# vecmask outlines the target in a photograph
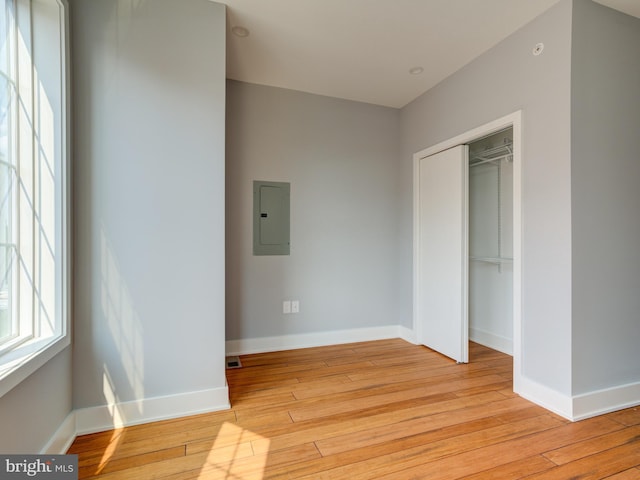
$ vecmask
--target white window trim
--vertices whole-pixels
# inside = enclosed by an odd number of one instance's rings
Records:
[[[62,108],[61,136],[62,140],[61,151],[61,207],[58,213],[62,216],[61,221],[60,269],[57,278],[56,289],[61,289],[56,298],[61,304],[56,308],[61,327],[53,335],[46,337],[36,337],[25,342],[0,357],[0,397],[3,396],[65,349],[71,345],[71,326],[70,319],[72,262],[71,257],[71,181],[70,149],[71,145],[69,78],[70,65],[69,30],[69,10],[67,0],[52,0],[58,4],[61,10],[62,34],[60,40],[60,53],[62,61],[60,89]]]

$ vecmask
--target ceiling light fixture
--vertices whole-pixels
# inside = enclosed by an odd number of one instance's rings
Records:
[[[417,66],[410,69],[409,72],[412,75],[418,75],[424,72],[424,68],[420,66]]]
[[[246,28],[241,26],[233,26],[231,30],[231,32],[235,35],[239,37],[245,37],[249,36],[250,31]]]

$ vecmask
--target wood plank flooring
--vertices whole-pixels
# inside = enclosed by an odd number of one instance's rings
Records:
[[[458,365],[433,351],[398,339],[252,355],[240,357],[244,368],[227,370],[232,410],[148,424],[78,437],[68,452],[79,454],[80,478],[146,480],[226,479],[231,480],[268,479],[400,479],[585,479],[640,480],[640,408],[634,408],[578,422],[573,424],[523,399],[512,393],[512,358],[474,343],[470,345],[470,364]]]

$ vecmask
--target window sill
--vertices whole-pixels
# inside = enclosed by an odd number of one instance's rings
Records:
[[[63,350],[70,345],[70,336],[67,334],[35,339],[20,345],[11,352],[4,355],[0,359],[0,398],[7,393]]]

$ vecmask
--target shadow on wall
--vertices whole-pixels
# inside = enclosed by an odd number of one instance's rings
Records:
[[[109,334],[108,338],[98,338],[97,343],[104,352],[118,352],[118,361],[102,362],[102,392],[104,399],[104,404],[108,409],[112,425],[120,427],[130,422],[132,418],[138,418],[144,414],[142,401],[145,397],[144,384],[144,349],[142,324],[134,306],[134,302],[119,265],[115,250],[109,239],[105,224],[100,225],[100,298],[103,320]],[[149,0],[116,0],[102,6],[111,9],[108,32],[109,36],[117,41],[118,48],[126,49],[126,38],[137,12],[147,5]],[[114,65],[110,72],[115,75],[118,70]],[[109,457],[108,452],[116,448],[111,445],[105,455]],[[139,399],[139,401],[121,401],[124,399]],[[114,439],[120,438],[115,434]],[[108,358],[115,358],[112,354]]]
[[[103,364],[103,392],[105,403],[108,407],[115,427],[127,424],[129,414],[121,409],[119,395],[120,390],[124,388],[130,393],[129,398],[144,399],[144,368],[143,331],[139,317],[135,310],[131,295],[122,277],[113,249],[109,243],[103,226],[101,230],[100,244],[101,270],[101,307],[113,344],[119,355],[119,366]],[[141,403],[130,402],[126,405],[135,405],[135,415],[139,416],[143,414]],[[127,385],[119,384],[116,379],[127,379]],[[110,371],[118,367],[118,372]]]

